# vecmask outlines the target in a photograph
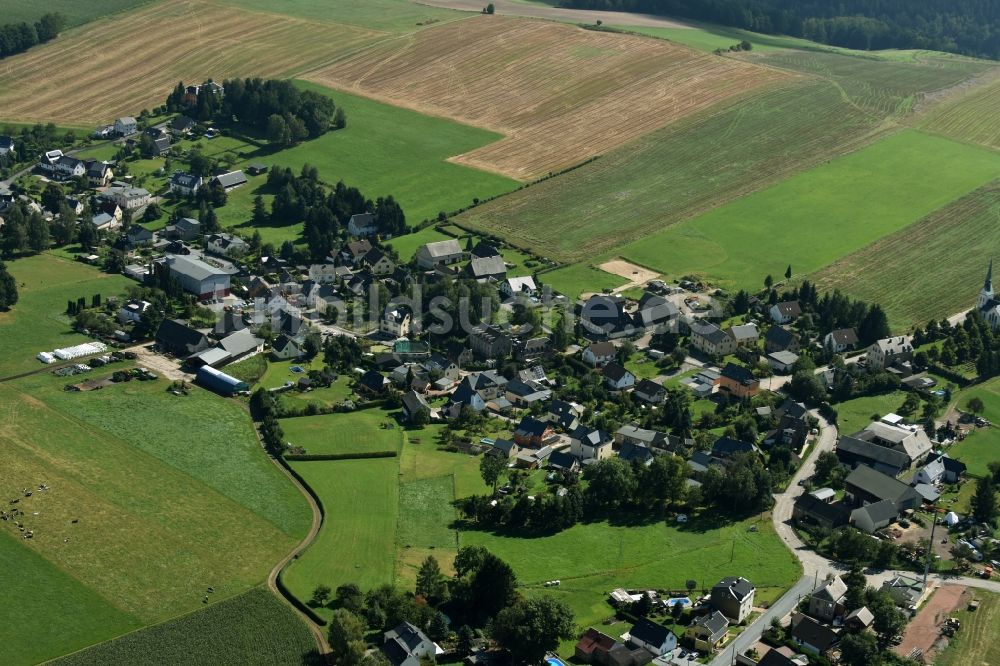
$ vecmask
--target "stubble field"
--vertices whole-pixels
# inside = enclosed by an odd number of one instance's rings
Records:
[[[790,78],[788,73],[709,55],[670,43],[638,37],[589,31],[568,25],[494,16],[476,17],[423,30],[415,34],[380,42],[304,76],[310,80],[416,110],[501,132],[506,138],[456,157],[457,162],[524,180],[569,167],[736,95]]]
[[[274,77],[288,75],[329,62],[334,57],[384,34],[357,27],[243,10],[196,0],[180,0],[153,4],[129,13],[100,19],[22,54],[4,59],[0,67],[0,107],[4,120],[40,121],[72,124],[109,122],[120,115],[137,115],[142,109],[160,105],[178,80],[191,82],[240,76]]]

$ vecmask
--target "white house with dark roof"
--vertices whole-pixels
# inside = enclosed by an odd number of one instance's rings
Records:
[[[714,652],[725,639],[727,635],[730,621],[719,611],[714,612],[696,617],[685,630],[685,637],[699,650],[707,652]]]
[[[190,174],[177,171],[171,177],[169,185],[171,192],[183,196],[194,196],[203,183],[203,178],[198,175]]]
[[[656,656],[661,656],[672,652],[677,646],[677,638],[670,629],[645,618],[639,618],[637,622],[632,626],[628,633],[622,636],[623,640],[635,647],[644,649]]]
[[[615,359],[617,350],[615,346],[611,341],[593,343],[584,349],[582,356],[584,362],[593,367],[602,367]]]
[[[151,195],[149,191],[143,188],[138,188],[124,183],[120,184],[115,183],[99,195],[102,199],[114,202],[123,209],[133,211],[148,205],[151,199]]]
[[[913,354],[913,349],[910,338],[906,336],[896,336],[878,340],[868,347],[866,358],[867,366],[871,369],[881,369],[891,366],[896,362],[910,360]]]
[[[537,287],[532,276],[524,276],[522,277],[509,277],[500,284],[500,291],[503,296],[510,298],[517,296],[531,296],[537,293]]]
[[[854,349],[858,345],[859,341],[856,330],[852,328],[846,329],[839,329],[829,332],[823,339],[823,347],[835,353],[840,353]]]
[[[130,116],[117,118],[114,122],[114,132],[123,137],[132,135],[138,133],[138,123],[136,119]]]
[[[801,307],[798,301],[790,301],[773,304],[769,310],[769,314],[772,320],[777,324],[786,324],[801,316],[802,312]]]
[[[602,460],[612,457],[614,440],[610,434],[602,430],[580,425],[571,432],[571,454],[582,460]]]
[[[370,213],[361,213],[352,215],[348,223],[348,231],[351,236],[361,237],[374,236],[377,232],[377,228],[375,224],[373,215]]]
[[[391,630],[384,633],[382,649],[392,666],[420,666],[423,660],[433,661],[436,655],[443,651],[418,628],[409,622],[403,622]]]

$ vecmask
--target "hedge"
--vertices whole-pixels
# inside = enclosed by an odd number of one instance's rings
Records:
[[[398,456],[396,451],[376,451],[374,452],[344,453],[342,454],[288,454],[284,456],[286,460],[299,462],[318,461],[350,460],[357,459],[390,458]]]

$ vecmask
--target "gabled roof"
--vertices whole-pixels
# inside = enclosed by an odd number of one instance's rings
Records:
[[[578,465],[577,458],[567,452],[557,451],[551,454],[548,459],[548,465],[562,469],[571,469]]]
[[[783,654],[776,648],[772,648],[759,660],[757,666],[797,666],[799,665]]]
[[[836,445],[836,451],[864,458],[868,460],[901,470],[906,469],[909,465],[909,458],[905,453],[870,442],[847,436],[842,436]]]
[[[202,333],[178,320],[170,319],[164,319],[157,330],[155,338],[158,342],[172,349],[192,349],[205,343],[206,336]]]
[[[786,348],[794,344],[797,339],[796,335],[792,332],[780,326],[771,325],[765,335],[765,343],[775,346]]]
[[[481,239],[474,247],[471,252],[471,256],[483,258],[498,256],[500,255],[499,250],[493,245]]]
[[[648,447],[630,442],[624,442],[619,450],[619,458],[626,462],[638,461],[644,463],[650,461],[654,456],[653,452]]]
[[[967,468],[966,464],[958,460],[942,454],[932,453],[928,460],[932,460],[936,458],[941,458],[943,462],[946,471],[956,474],[963,474],[966,472]]]
[[[474,257],[468,265],[467,270],[472,277],[478,278],[501,275],[506,275],[506,267],[502,257],[498,256],[490,257]]]
[[[712,591],[714,595],[717,592],[725,593],[742,602],[745,598],[753,593],[755,589],[752,583],[746,578],[731,576],[724,578],[714,585]]]
[[[550,428],[549,424],[538,420],[532,417],[526,416],[521,419],[514,433],[527,436],[536,437],[542,437]]]
[[[874,621],[874,617],[871,611],[864,606],[861,607],[852,611],[844,618],[845,625],[849,621],[854,620],[866,627],[871,625]]]
[[[592,447],[610,443],[612,438],[608,432],[598,429],[594,429],[580,424],[570,435],[571,438],[579,441],[584,445]]]
[[[427,255],[431,258],[438,258],[463,253],[457,239],[448,239],[440,241],[428,243],[423,246]]]
[[[713,443],[712,452],[714,456],[728,456],[743,453],[752,453],[758,449],[754,444],[736,440],[725,436],[721,436]]]
[[[359,381],[362,386],[375,391],[381,391],[389,381],[384,375],[375,370],[369,370],[363,374]]]
[[[214,179],[216,181],[225,188],[230,188],[247,183],[248,180],[245,174],[241,171],[238,170],[216,176]]]
[[[845,480],[845,486],[854,487],[861,491],[880,499],[888,499],[898,504],[905,502],[906,500],[921,501],[920,496],[909,486],[896,479],[879,472],[865,465],[858,465],[848,476]]]
[[[286,348],[290,348],[296,351],[299,351],[299,346],[292,338],[285,334],[282,334],[277,337],[272,345],[272,350],[279,352],[283,352]]]
[[[634,390],[639,393],[643,393],[647,395],[655,395],[665,393],[666,389],[661,385],[649,379],[643,379],[637,383]]]
[[[245,354],[259,347],[263,344],[263,340],[253,335],[250,329],[244,328],[225,337],[219,342],[219,346],[234,357]]]
[[[709,614],[698,617],[692,622],[690,626],[703,627],[708,631],[710,637],[708,642],[713,644],[718,642],[724,636],[728,629],[729,625],[729,620],[721,612],[717,610]]]
[[[755,324],[745,324],[741,325],[733,326],[729,329],[729,333],[736,341],[749,340],[753,340],[759,338],[759,332]]]
[[[814,518],[830,522],[835,525],[846,523],[851,512],[844,505],[828,503],[820,499],[809,493],[805,493],[796,498],[794,504],[796,509]]]
[[[802,313],[801,307],[798,301],[790,301],[788,302],[784,302],[778,303],[773,306],[782,317],[799,317]]]
[[[726,332],[714,324],[706,322],[701,322],[696,320],[689,325],[692,335],[703,338],[712,344],[720,344],[728,340],[728,336]]]
[[[757,381],[753,376],[753,372],[742,366],[730,362],[725,365],[722,371],[721,376],[743,385],[751,385]]]
[[[429,407],[424,398],[419,394],[412,390],[411,390],[403,395],[402,400],[403,407],[410,415],[421,411],[428,411]]]
[[[815,647],[822,652],[827,650],[831,646],[838,641],[838,636],[833,630],[805,615],[799,614],[797,624],[793,618],[794,625],[791,634],[793,638],[803,643],[807,643]]]
[[[590,344],[586,349],[588,351],[597,358],[604,357],[614,357],[616,353],[616,347],[612,342],[606,341],[604,342],[598,342]]]
[[[836,576],[831,579],[826,581],[814,592],[812,596],[835,603],[839,602],[843,598],[847,591],[847,586],[840,577]]]
[[[629,631],[629,634],[632,639],[651,645],[658,646],[665,644],[672,634],[671,630],[664,626],[651,621],[645,618],[640,618]]]
[[[828,334],[835,345],[844,346],[856,345],[859,341],[856,330],[853,328],[849,328],[845,329],[839,329],[832,331]]]
[[[603,371],[604,376],[615,382],[617,382],[624,378],[629,374],[631,374],[628,370],[616,362],[615,361],[611,361],[604,366]]]

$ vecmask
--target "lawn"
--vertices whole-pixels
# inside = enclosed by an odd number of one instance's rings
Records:
[[[31,549],[21,545],[21,541],[4,530],[0,534],[0,587],[4,591],[0,601],[0,642],[3,646],[4,662],[12,665],[37,663],[48,658],[81,649],[97,641],[104,640],[141,626],[139,620],[112,605],[95,591],[71,577]],[[60,622],[52,622],[53,610],[57,607]]]
[[[375,30],[390,32],[409,32],[437,22],[465,18],[469,15],[462,12],[418,4],[407,0],[284,0],[277,4],[268,0],[219,0],[223,3],[261,11],[279,13],[298,18],[349,24]]]
[[[310,404],[314,404],[321,408],[331,407],[342,404],[346,400],[351,399],[353,395],[350,376],[341,375],[331,386],[315,388],[308,391],[291,390],[283,393],[279,396],[279,405],[283,408],[296,409]]]
[[[430,226],[413,233],[397,237],[388,242],[387,245],[395,249],[403,261],[408,261],[413,258],[419,248],[428,243],[448,240],[454,237],[443,233],[435,226]]]
[[[341,584],[353,582],[366,589],[393,581],[395,558],[395,538],[399,505],[398,458],[291,463],[292,467],[320,497],[326,512],[323,526],[316,540],[283,574],[283,581],[299,599],[308,600],[316,586],[324,584],[334,588]],[[329,614],[328,610],[320,610],[321,614]]]
[[[738,200],[699,217],[622,248],[621,255],[634,262],[676,275],[698,273],[726,287],[758,288],[766,274],[780,275],[789,263],[797,274],[810,273],[905,227],[995,178],[1000,168],[1000,154],[915,131],[903,131],[862,150],[790,178],[770,188]]]
[[[846,434],[855,433],[865,428],[873,420],[897,411],[903,405],[907,394],[903,391],[895,391],[887,394],[857,398],[833,405],[838,414],[837,423],[839,429]]]
[[[435,556],[443,567],[449,568],[458,548],[458,533],[450,526],[457,516],[453,506],[455,483],[452,475],[401,482],[399,492],[399,519],[396,534],[397,560],[396,567],[396,578],[402,584],[414,583],[421,561],[429,555]]]
[[[99,591],[102,598],[122,614],[146,625],[201,607],[205,589],[213,586],[220,598],[238,594],[262,582],[275,561],[287,553],[308,528],[310,518],[306,502],[267,459],[251,434],[249,422],[237,405],[196,388],[188,398],[170,395],[163,380],[112,386],[96,392],[68,393],[61,390],[67,381],[45,373],[0,385],[0,400],[5,406],[0,445],[4,451],[4,473],[0,478],[0,496],[13,497],[44,482],[51,489],[21,500],[25,525],[35,536],[23,545],[65,574],[46,595],[78,595],[77,586]],[[18,622],[14,651],[45,650],[48,659],[61,655],[59,643],[46,648],[46,637],[59,630],[71,637],[84,620],[74,614],[49,613],[45,624]],[[20,613],[21,597],[4,594],[0,599],[4,614]],[[109,623],[89,640],[100,641],[124,628],[108,617]],[[4,521],[0,530],[16,534],[12,521]],[[73,642],[81,643],[87,638],[75,635]]]
[[[485,199],[507,192],[517,187],[516,181],[480,170],[452,163],[448,159],[499,139],[498,134],[407,110],[306,82],[299,82],[300,87],[330,95],[347,112],[348,124],[345,129],[328,133],[319,138],[276,153],[253,154],[249,161],[292,168],[297,174],[306,162],[317,167],[322,180],[333,185],[339,180],[358,188],[370,199],[392,195],[401,205],[411,226],[437,216],[440,211],[450,212],[470,205],[474,198]],[[231,193],[226,206],[217,211],[222,226],[242,228],[248,232],[253,199],[257,194],[270,195],[262,178]],[[265,243],[298,238],[302,228],[301,223],[277,227],[264,227],[260,230]]]
[[[953,445],[949,450],[949,455],[966,463],[970,474],[980,476],[988,474],[988,463],[1000,460],[1000,426],[994,425],[987,429],[977,429],[964,440]],[[974,397],[980,398],[985,406],[983,417],[995,424],[1000,423],[1000,378],[995,378],[965,390],[959,394],[957,400],[959,409],[966,409],[969,400]]]
[[[70,320],[65,314],[67,301],[85,297],[89,303],[94,294],[101,294],[104,299],[124,293],[127,287],[136,283],[120,275],[111,275],[100,272],[96,268],[47,254],[42,254],[7,262],[8,268],[17,281],[20,301],[9,311],[0,313],[0,378],[40,368],[42,364],[35,358],[37,353],[90,341],[88,337],[72,332]]]
[[[280,420],[286,440],[297,446],[305,447],[307,454],[335,454],[398,451],[403,439],[402,431],[393,419],[380,409],[369,409],[349,413],[299,417]],[[391,429],[384,428],[386,424],[393,425]]]
[[[23,21],[32,22],[36,21],[45,13],[56,12],[65,17],[67,26],[76,26],[113,13],[123,12],[146,3],[151,0],[104,0],[85,2],[77,0],[47,0],[43,3],[33,3],[22,0],[0,0],[0,14],[3,23],[14,23]]]
[[[917,325],[923,326],[931,319],[940,320],[972,306],[982,283],[989,260],[995,257],[1000,240],[1000,179],[936,210],[919,221],[835,262],[809,277],[824,291],[838,289],[857,298],[881,304],[888,314],[893,329],[900,332]]]
[[[939,666],[982,666],[1000,663],[1000,643],[995,639],[1000,633],[1000,595],[974,588],[973,594],[981,602],[978,611],[970,612],[966,609],[957,610],[953,615],[961,621],[961,628],[955,638],[949,639],[949,647],[935,657],[935,663]]]
[[[604,271],[585,263],[579,263],[565,266],[543,273],[539,276],[543,284],[549,285],[553,290],[563,294],[572,299],[578,298],[582,293],[591,292],[599,293],[607,289],[615,289],[624,285],[628,282],[625,278]]]
[[[308,656],[317,649],[312,634],[290,608],[266,589],[256,588],[247,592],[212,605],[204,609],[102,644],[54,662],[57,666],[96,666],[106,664],[129,664],[133,666],[190,663],[193,655],[198,655],[198,663],[257,665],[310,663]]]
[[[322,359],[319,355],[310,361],[296,360],[276,361],[268,360],[266,370],[259,380],[260,385],[267,389],[276,388],[282,386],[287,382],[296,382],[307,374],[292,372],[291,367],[301,368],[307,371],[311,369],[320,370],[325,366]]]

